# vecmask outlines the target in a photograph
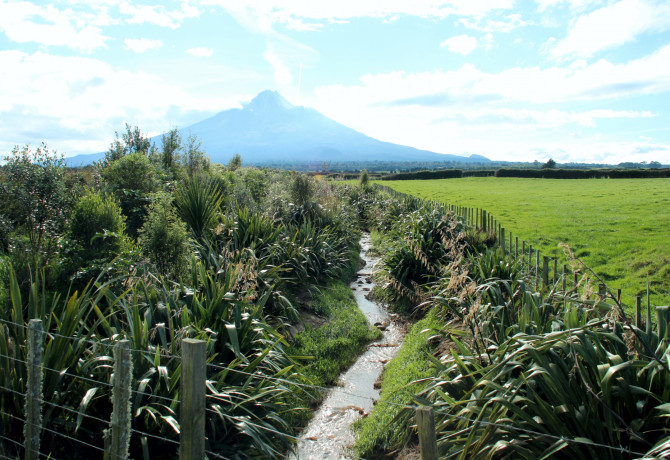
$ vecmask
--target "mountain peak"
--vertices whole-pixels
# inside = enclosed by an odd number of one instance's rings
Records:
[[[266,90],[260,93],[251,101],[245,105],[245,109],[255,111],[263,111],[281,109],[289,109],[295,107],[276,91]]]

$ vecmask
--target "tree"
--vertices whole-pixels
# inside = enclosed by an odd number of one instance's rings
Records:
[[[158,187],[158,182],[155,169],[148,157],[140,152],[124,156],[108,165],[102,172],[102,177],[104,181],[104,189],[113,195],[119,201],[123,213],[126,217],[126,228],[129,235],[136,237],[139,229],[143,224],[150,198],[150,194],[156,191]]]
[[[77,243],[81,258],[86,263],[93,260],[100,259],[110,260],[119,252],[124,236],[125,225],[120,206],[112,197],[103,197],[99,192],[89,192],[78,200],[74,207],[70,221],[70,235],[73,241]]]
[[[140,131],[138,126],[132,127],[129,123],[125,123],[126,132],[119,136],[119,131],[115,132],[115,140],[110,144],[110,148],[105,154],[105,159],[107,163],[117,160],[126,155],[133,153],[142,153],[147,156],[152,149],[151,141]]]
[[[189,238],[186,224],[178,218],[176,209],[172,202],[172,197],[165,193],[157,193],[153,198],[146,221],[139,233],[139,243],[143,252],[161,275],[179,279],[186,274],[189,257],[189,249],[188,244]]]
[[[191,178],[202,171],[208,169],[209,165],[209,161],[202,149],[202,143],[195,134],[191,134],[187,139],[185,158],[185,161],[188,174]]]
[[[242,166],[242,158],[240,154],[236,153],[231,159],[229,162],[227,167],[232,171],[234,171],[238,169]]]
[[[26,251],[29,263],[36,264],[40,258],[42,263],[47,263],[56,250],[56,239],[64,227],[72,196],[66,186],[66,171],[64,157],[49,149],[43,142],[34,152],[28,145],[20,149],[17,145],[13,150],[11,156],[5,157],[4,177],[0,186],[0,212],[6,216],[19,233],[27,237]]]
[[[547,162],[543,164],[541,168],[544,169],[554,169],[556,166],[556,162],[552,159],[550,158]]]
[[[161,158],[163,167],[167,173],[171,170],[174,164],[179,158],[179,153],[182,148],[182,138],[177,128],[175,127],[168,132],[163,134],[161,137],[162,149]]]
[[[360,176],[359,183],[362,187],[366,187],[367,186],[369,182],[369,177],[368,172],[365,168],[361,173]]]

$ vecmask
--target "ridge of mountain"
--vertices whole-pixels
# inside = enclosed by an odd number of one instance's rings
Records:
[[[481,163],[491,161],[479,155],[473,155],[469,157],[437,153],[382,141],[372,138],[329,118],[312,108],[293,105],[276,91],[265,90],[240,108],[228,109],[190,126],[178,130],[184,138],[192,134],[198,137],[211,161],[217,163],[226,163],[236,154],[240,154],[245,164],[276,164],[284,161],[309,163],[367,161],[448,161]],[[160,148],[161,135],[150,138]],[[100,154],[78,156],[83,160]],[[78,157],[70,157],[70,163],[75,164]]]

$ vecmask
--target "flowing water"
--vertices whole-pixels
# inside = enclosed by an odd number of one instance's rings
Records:
[[[377,259],[367,255],[371,247],[370,234],[364,234],[360,242],[362,250],[360,255],[366,264],[357,274],[357,278],[350,284],[359,307],[371,324],[375,324],[382,330],[383,338],[370,346],[347,371],[339,376],[339,385],[329,390],[325,399],[313,418],[300,436],[296,452],[291,458],[300,460],[317,459],[346,459],[354,457],[350,449],[354,442],[354,436],[349,427],[356,420],[371,411],[374,403],[379,397],[379,389],[374,387],[386,363],[395,356],[404,336],[404,327],[380,305],[367,299],[368,294],[374,285],[372,281],[372,272]]]

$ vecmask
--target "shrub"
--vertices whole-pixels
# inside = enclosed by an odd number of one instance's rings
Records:
[[[73,241],[81,248],[83,259],[88,261],[96,259],[107,259],[118,253],[123,238],[125,225],[120,206],[112,197],[103,197],[99,192],[90,192],[78,200],[74,207],[70,222],[70,235]]]
[[[176,210],[169,195],[163,193],[155,195],[149,210],[146,222],[139,232],[139,244],[143,252],[161,275],[179,279],[186,273],[189,258],[188,233],[185,224],[178,218]]]
[[[139,229],[143,225],[150,199],[150,194],[158,190],[158,184],[156,172],[148,157],[142,153],[134,153],[124,156],[113,162],[102,171],[102,177],[105,183],[105,188],[116,197],[126,218],[126,229],[129,235],[136,237]]]

